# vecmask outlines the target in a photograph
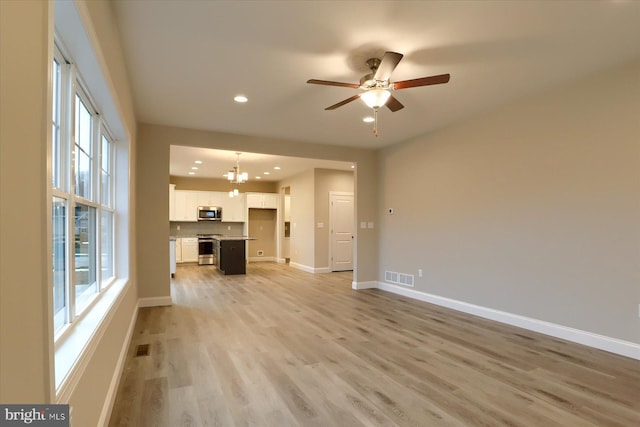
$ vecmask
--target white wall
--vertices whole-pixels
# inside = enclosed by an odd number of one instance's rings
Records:
[[[640,61],[518,102],[381,152],[379,157],[381,186],[380,211],[393,206],[395,214],[381,217],[379,277],[382,282],[385,269],[415,274],[416,290],[640,344],[640,189]],[[424,269],[424,278],[416,276],[419,268]]]

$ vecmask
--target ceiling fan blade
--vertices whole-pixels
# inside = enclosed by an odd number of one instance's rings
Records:
[[[450,74],[441,74],[443,75],[438,75],[397,82],[393,83],[393,88],[396,90],[430,85],[441,84],[449,82],[450,78]]]
[[[386,106],[393,112],[395,112],[405,107],[404,106],[404,105],[399,102],[396,98],[391,95],[388,100],[387,99]]]
[[[383,57],[379,66],[378,67],[374,76],[374,79],[382,81],[388,80],[403,56],[402,54],[394,52],[386,52]]]
[[[359,98],[360,96],[360,94],[358,94],[353,96],[335,104],[324,109],[327,110],[333,110],[344,105],[353,101]]]
[[[307,81],[307,83],[312,84],[324,85],[335,86],[343,87],[356,88],[356,89],[360,87],[359,84],[346,83],[330,81],[313,79],[311,79]]]

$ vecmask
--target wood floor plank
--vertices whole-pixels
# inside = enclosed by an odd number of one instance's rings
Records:
[[[350,272],[312,275],[281,264],[263,262],[248,265],[246,276],[225,276],[206,266],[179,266],[171,287],[173,306],[140,309],[109,425],[114,426],[381,426],[640,426],[640,361],[624,357],[374,289],[353,291]],[[149,356],[136,356],[136,346],[149,344]]]

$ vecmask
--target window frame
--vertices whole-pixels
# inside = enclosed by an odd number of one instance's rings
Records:
[[[115,260],[115,254],[117,198],[116,183],[116,142],[112,137],[107,125],[98,110],[77,69],[64,52],[62,44],[56,38],[54,48],[52,78],[55,79],[56,62],[60,73],[58,93],[53,93],[52,102],[58,103],[58,116],[54,118],[55,106],[52,112],[52,131],[58,126],[59,141],[52,140],[51,173],[49,180],[51,191],[51,204],[58,199],[65,202],[65,238],[64,307],[56,313],[52,301],[54,343],[56,350],[70,333],[76,323],[89,313],[99,298],[117,279],[117,268]],[[75,243],[76,229],[75,222],[76,208],[80,205],[94,209],[95,220],[91,238],[93,239],[91,252],[95,260],[95,284],[94,289],[80,307],[76,292],[76,262]],[[80,195],[76,193],[76,150],[80,149],[76,141],[76,113],[78,106],[79,99],[90,114],[91,124],[89,135],[91,139],[90,158],[89,194]],[[102,274],[103,212],[109,212],[112,220],[110,227],[109,246],[111,275],[103,279]],[[103,204],[102,159],[103,137],[109,145],[108,152],[109,161],[107,165],[108,205]],[[52,223],[50,238],[54,239],[53,216],[49,219]],[[58,168],[58,182],[54,181],[53,171]],[[51,287],[55,286],[52,278]]]

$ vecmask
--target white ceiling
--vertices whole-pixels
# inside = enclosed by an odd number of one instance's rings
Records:
[[[142,122],[299,141],[372,148],[391,145],[435,130],[482,111],[640,57],[640,1],[613,0],[593,1],[272,1],[136,1],[112,0],[120,29],[138,120]],[[361,121],[371,111],[359,100],[332,111],[323,109],[359,92],[355,89],[306,84],[309,78],[355,83],[367,72],[366,59],[381,56],[386,50],[401,52],[405,56],[393,73],[392,82],[450,72],[450,83],[403,90],[393,93],[406,107],[394,113],[385,108],[380,111],[379,138],[373,137],[372,126]],[[244,93],[250,101],[244,104],[234,103],[233,96]]]

